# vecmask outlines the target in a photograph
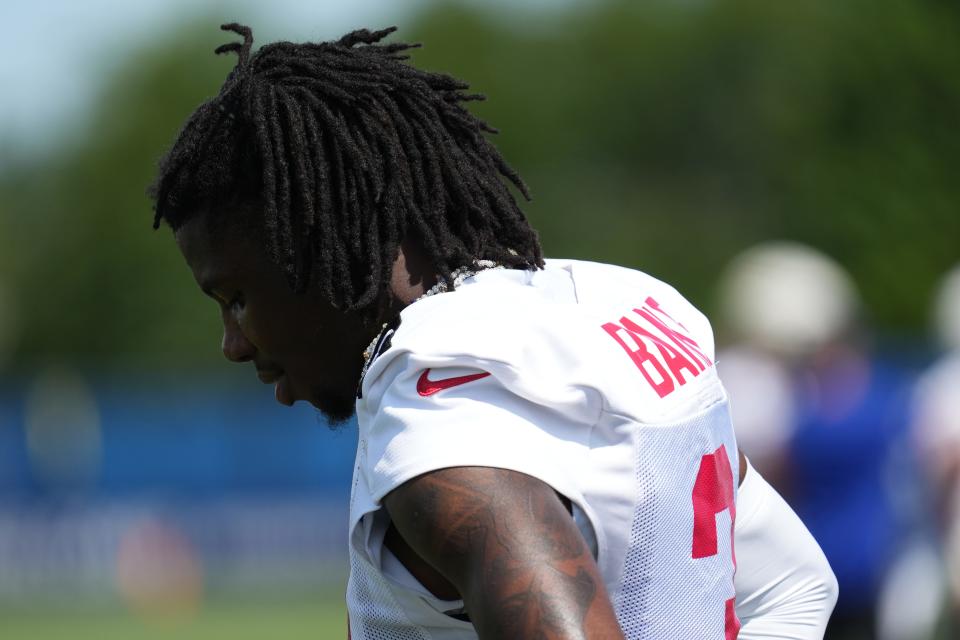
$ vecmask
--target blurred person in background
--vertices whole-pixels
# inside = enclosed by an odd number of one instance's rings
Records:
[[[216,335],[219,319],[200,303],[175,245],[144,232],[144,209],[143,188],[186,115],[218,88],[235,60],[214,55],[209,3],[157,0],[127,3],[54,1],[49,3],[0,3],[10,29],[0,67],[5,92],[0,112],[0,503],[0,636],[48,639],[151,636],[115,597],[119,542],[128,531],[138,536],[130,507],[150,512],[185,532],[203,569],[203,601],[181,637],[259,637],[346,637],[342,590],[346,567],[346,515],[356,443],[355,421],[333,433],[310,406],[281,407],[245,367],[224,367]],[[622,265],[663,276],[700,309],[710,301],[720,267],[749,245],[770,238],[799,239],[841,260],[855,279],[879,345],[890,335],[920,363],[930,362],[925,295],[958,258],[960,184],[952,168],[960,152],[960,2],[718,2],[373,0],[355,3],[222,0],[217,11],[257,25],[260,39],[329,39],[364,23],[403,24],[407,38],[430,44],[414,57],[419,67],[449,70],[495,98],[475,110],[503,130],[497,147],[533,188],[536,200],[522,207],[550,254]],[[923,580],[908,580],[910,596],[923,592]]]
[[[224,354],[230,361],[252,364],[283,405],[305,399],[336,421],[358,414],[360,440],[351,509],[351,574],[347,596],[352,637],[603,637],[769,637],[820,638],[836,596],[834,579],[819,549],[799,520],[737,451],[722,389],[712,366],[713,338],[709,322],[671,287],[637,271],[578,261],[544,261],[538,240],[506,185],[527,189],[484,136],[490,129],[460,105],[479,98],[450,76],[423,72],[403,62],[408,45],[380,43],[394,29],[354,31],[335,43],[269,44],[253,54],[250,29],[230,24],[244,40],[217,48],[240,58],[218,95],[194,111],[163,161],[155,184],[156,226],[166,220],[201,289],[221,306]]]
[[[800,515],[827,555],[840,584],[840,597],[828,630],[828,638],[876,638],[877,600],[891,564],[900,549],[905,526],[895,495],[902,485],[914,485],[913,469],[904,468],[909,380],[902,368],[871,349],[870,338],[861,320],[861,302],[852,279],[838,263],[816,249],[796,243],[772,242],[749,249],[732,261],[720,282],[721,313],[733,343],[718,353],[718,371],[729,393],[739,444]]]
[[[944,352],[918,381],[913,399],[912,424],[913,436],[926,482],[931,494],[936,523],[942,546],[943,572],[949,594],[946,625],[955,633],[960,626],[960,524],[960,264],[944,276],[939,286],[934,305],[934,331]]]

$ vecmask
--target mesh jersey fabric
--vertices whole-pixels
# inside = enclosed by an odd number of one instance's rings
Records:
[[[425,298],[405,308],[388,348],[369,365],[357,404],[359,438],[350,513],[350,577],[347,594],[351,633],[355,640],[387,638],[476,639],[472,625],[447,614],[463,604],[438,600],[416,582],[382,546],[389,521],[379,502],[391,490],[422,473],[455,466],[483,466],[510,469],[538,478],[569,499],[583,515],[596,540],[598,565],[624,633],[631,639],[674,638],[734,638],[732,532],[738,456],[724,391],[713,366],[713,336],[708,320],[669,285],[641,272],[597,263],[549,260],[544,271],[488,270],[468,279],[454,291]],[[465,381],[430,391],[423,382],[451,380]]]

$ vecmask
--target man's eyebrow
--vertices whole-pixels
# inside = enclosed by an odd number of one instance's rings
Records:
[[[215,287],[201,286],[201,291],[207,296],[219,304],[225,305],[229,303],[228,298],[215,292]]]
[[[207,276],[197,281],[199,287],[202,292],[209,297],[219,300],[222,298],[216,294],[215,291],[220,284],[221,279]]]
[[[213,291],[222,286],[226,278],[221,274],[211,271],[205,271],[196,278],[196,281],[202,292],[213,297]]]

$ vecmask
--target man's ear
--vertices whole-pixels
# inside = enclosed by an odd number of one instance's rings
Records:
[[[406,302],[410,302],[432,287],[438,281],[435,266],[429,258],[419,239],[413,234],[408,233],[399,244],[397,256],[394,262],[391,283],[391,288],[396,297]]]

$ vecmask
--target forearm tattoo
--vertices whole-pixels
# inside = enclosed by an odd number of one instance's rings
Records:
[[[414,549],[458,587],[474,624],[482,638],[557,639],[621,637],[594,560],[568,512],[552,489],[540,481],[519,473],[496,469],[472,467],[441,470],[422,476],[401,487],[387,498],[387,506],[402,535]],[[608,621],[599,628],[587,629],[592,607],[598,607],[598,619]]]

